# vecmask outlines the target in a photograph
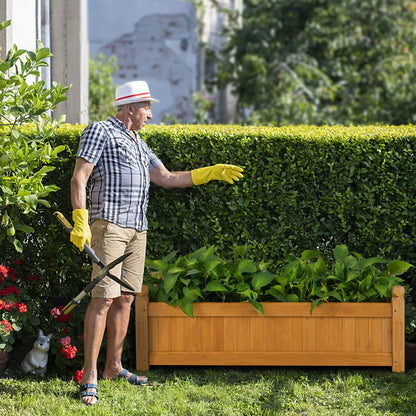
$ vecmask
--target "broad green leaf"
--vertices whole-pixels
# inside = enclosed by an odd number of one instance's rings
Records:
[[[179,299],[177,303],[177,304],[184,313],[192,318],[194,318],[193,311],[193,306],[192,302],[188,299],[184,298],[185,299]]]
[[[320,256],[322,254],[318,251],[312,250],[305,250],[304,252],[303,250],[301,257],[303,261],[308,261],[312,259],[313,258]]]
[[[204,272],[207,273],[214,269],[217,266],[223,262],[216,260],[209,260],[203,264]]]
[[[240,293],[241,292],[243,292],[249,289],[250,289],[250,287],[247,283],[243,282],[241,282],[237,285],[236,290],[236,291]]]
[[[178,274],[173,274],[169,273],[165,275],[163,280],[164,284],[164,288],[166,292],[167,293],[168,293],[172,290],[176,283],[178,278]]]
[[[261,314],[264,318],[264,313],[263,308],[261,303],[255,300],[249,300],[249,302],[257,312]]]
[[[19,240],[15,239],[13,239],[13,244],[15,248],[16,251],[20,253],[22,253],[23,252],[23,248],[22,244]]]
[[[199,271],[201,270],[196,269],[193,269],[186,271],[185,275],[188,276],[190,276],[202,273]]]
[[[169,273],[167,274],[178,274],[184,272],[185,270],[184,268],[175,266],[173,266],[169,268],[167,272]]]
[[[162,260],[153,260],[146,258],[145,262],[146,266],[150,267],[157,270],[164,272],[168,269],[169,265],[169,264]]]
[[[0,23],[0,30],[2,30],[7,27],[11,25],[11,20],[4,20],[4,21]]]
[[[252,284],[252,289],[257,290],[267,285],[273,281],[275,279],[276,275],[270,272],[258,272],[253,276],[251,284]]]
[[[281,287],[282,286],[277,285],[272,288],[268,289],[266,292],[267,295],[270,295],[280,301],[284,301],[284,292]]]
[[[285,297],[285,301],[290,302],[297,302],[299,301],[299,297],[295,294],[287,294]]]
[[[213,292],[222,291],[227,291],[227,289],[219,282],[215,280],[209,282],[207,282],[209,283],[205,286],[204,291],[209,291]]]
[[[34,228],[33,227],[22,224],[15,224],[15,229],[21,231],[22,231],[27,234],[34,232]]]
[[[256,266],[252,260],[244,259],[240,262],[239,261],[236,271],[238,273],[254,273],[257,271],[257,267]]]
[[[322,276],[328,272],[328,268],[325,262],[321,256],[320,255],[314,266],[315,271],[317,274]]]
[[[404,273],[408,271],[409,268],[414,267],[414,266],[409,263],[402,261],[398,260],[394,260],[388,263],[388,270],[391,275],[395,276],[399,276]]]
[[[366,269],[366,268],[375,264],[388,262],[389,261],[378,257],[373,257],[371,258],[358,260],[357,266],[361,269]]]
[[[349,253],[348,249],[346,245],[337,245],[333,251],[334,257],[337,262],[344,262]]]

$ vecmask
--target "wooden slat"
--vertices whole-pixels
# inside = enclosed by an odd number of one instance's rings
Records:
[[[264,335],[265,331],[264,328],[265,322],[265,318],[261,317],[254,317],[249,319],[249,326],[251,337],[250,335],[249,350],[252,351],[264,351]]]
[[[210,326],[211,332],[211,351],[224,351],[224,318],[222,317],[214,317],[212,318],[211,319],[211,328]]]
[[[245,352],[250,350],[250,340],[252,336],[251,332],[250,331],[249,318],[247,317],[240,317],[236,319],[238,320],[237,321],[238,342],[237,351]]]
[[[233,352],[234,351],[238,351],[238,324],[239,318],[233,317],[224,320],[224,335],[225,333],[224,342],[224,350]]]
[[[265,323],[263,339],[264,343],[264,351],[270,352],[271,351],[276,351],[277,341],[278,332],[277,331],[277,323],[278,319],[274,317],[273,318],[269,318],[267,321],[267,326]]]
[[[303,322],[302,343],[304,352],[316,352],[316,320],[310,316],[302,318]]]
[[[350,353],[350,352],[354,352],[355,346],[355,332],[356,320],[353,318],[344,318],[343,321],[343,351]]]
[[[150,365],[199,365],[203,366],[208,365],[247,366],[322,366],[391,366],[391,354],[381,353],[376,354],[360,353],[336,353],[332,352],[310,353],[306,354],[302,352],[294,353],[283,352],[277,353],[253,352],[237,353],[214,352],[196,353],[172,353],[150,352],[149,357]]]
[[[328,346],[330,351],[335,352],[339,352],[343,351],[343,332],[344,334],[343,318],[329,318],[328,327]]]
[[[383,321],[380,319],[373,318],[369,318],[368,322],[369,322],[368,340],[369,346],[370,351],[376,351],[381,352],[383,351],[382,344],[382,331]]]
[[[198,340],[198,351],[203,352],[207,352],[211,351],[211,318],[207,317],[200,317],[198,320],[198,332],[197,336]]]
[[[405,372],[405,351],[404,326],[405,309],[404,300],[404,288],[400,286],[393,287],[391,304],[392,312],[392,371],[397,372]]]
[[[135,307],[136,321],[135,319],[136,337],[136,367],[139,369],[145,370],[149,369],[148,355],[149,351],[148,347],[149,345],[148,311],[148,302],[149,304],[147,293],[143,291],[143,296],[136,296]]]
[[[324,352],[329,351],[329,323],[328,318],[324,317],[318,317],[320,318],[316,318],[316,342],[315,340],[316,348],[316,352]]]
[[[322,316],[381,317],[391,317],[391,308],[390,303],[326,303],[314,308],[312,316],[317,317]],[[202,316],[248,316],[259,317],[258,312],[250,305],[246,303],[194,303],[193,308],[195,317]],[[262,303],[265,315],[268,316],[306,316],[310,316],[310,303],[291,303],[289,308],[287,303],[272,302],[270,303]],[[179,308],[175,308],[163,303],[149,302],[149,316],[186,316]]]

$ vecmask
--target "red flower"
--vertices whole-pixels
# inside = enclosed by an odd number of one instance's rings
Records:
[[[2,265],[0,265],[0,278],[3,280],[0,280],[0,282],[4,280],[4,278],[6,278],[8,274],[8,268]]]
[[[4,290],[0,291],[0,296],[7,296],[13,293],[16,295],[19,295],[20,293],[19,289],[18,288],[14,286],[9,286],[11,287],[6,287]]]
[[[5,309],[5,302],[4,301],[0,299],[0,310]]]
[[[60,340],[60,343],[64,346],[70,345],[71,341],[71,338],[68,336],[65,337]]]
[[[21,303],[17,305],[18,309],[20,313],[23,313],[28,311],[28,308],[26,304],[25,303]]]
[[[5,310],[10,311],[13,307],[13,306],[12,302],[7,302],[9,303],[5,304],[4,309],[7,309]]]
[[[84,369],[80,369],[82,370],[77,370],[73,378],[73,380],[77,383],[81,383],[83,375]]]
[[[64,305],[62,305],[57,308],[54,308],[51,312],[56,310],[55,317],[55,318],[57,321],[62,323],[70,320],[71,318],[71,313],[66,314],[62,314],[61,310],[64,308]]]
[[[18,259],[15,260],[15,265],[18,266],[20,266],[24,264],[24,262],[22,260]]]
[[[75,357],[76,355],[77,350],[76,346],[66,345],[61,349],[61,353],[63,353],[67,359],[71,359]]]
[[[61,331],[66,334],[67,332],[68,334],[68,329],[66,328],[65,328]]]
[[[2,320],[1,322],[0,320],[0,324],[4,326],[7,330],[12,331],[13,331],[12,325],[11,325],[9,321],[5,320]]]

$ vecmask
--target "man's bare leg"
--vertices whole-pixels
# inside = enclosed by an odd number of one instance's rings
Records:
[[[134,294],[121,293],[123,294],[119,297],[114,299],[113,303],[110,308],[107,315],[107,352],[105,368],[103,374],[103,378],[116,378],[123,369],[121,359],[124,342],[127,332],[129,323],[131,307],[134,299]],[[130,377],[131,373],[126,376]]]
[[[97,370],[97,361],[103,337],[105,330],[108,311],[111,306],[113,301],[112,299],[92,298],[86,312],[84,323],[84,371],[81,385],[90,384],[97,384],[98,377]],[[97,399],[93,396],[80,397],[84,404],[95,404]],[[87,392],[95,392],[95,389],[87,389]]]

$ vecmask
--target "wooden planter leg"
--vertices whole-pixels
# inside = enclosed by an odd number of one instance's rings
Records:
[[[391,302],[392,308],[392,372],[405,372],[405,337],[404,318],[405,314],[404,295],[404,286],[394,286],[392,292],[392,298]]]
[[[137,370],[148,370],[149,368],[148,352],[149,348],[148,337],[148,306],[149,302],[148,293],[148,287],[145,285],[143,285],[141,293],[136,293],[135,308],[135,318],[136,340],[136,364]]]

